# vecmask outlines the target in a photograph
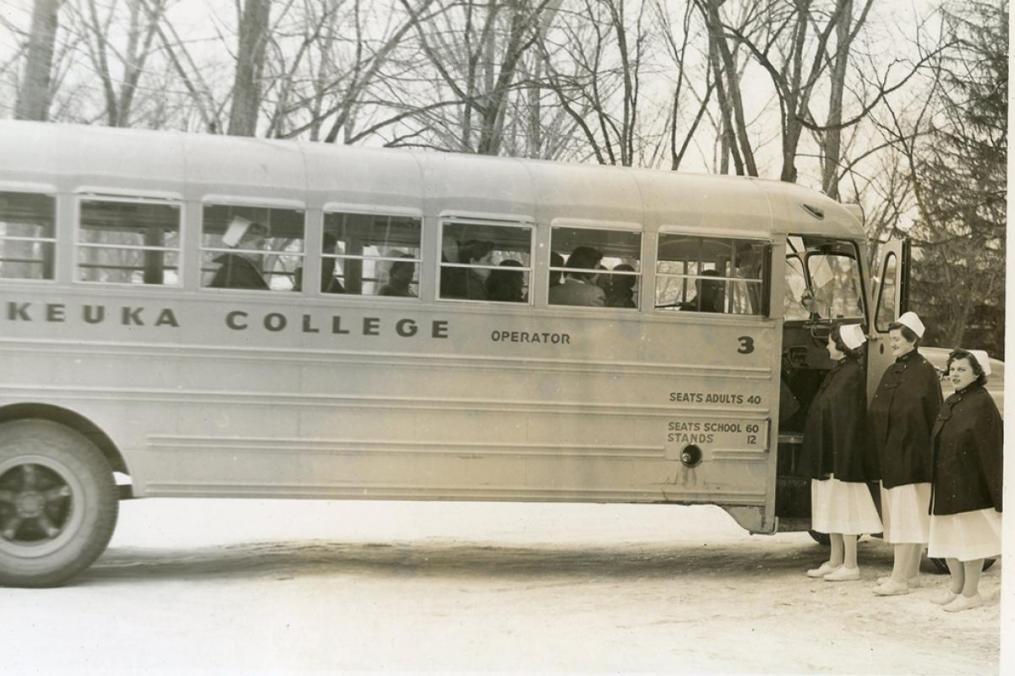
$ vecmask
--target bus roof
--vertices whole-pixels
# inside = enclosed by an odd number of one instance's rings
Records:
[[[253,200],[269,204],[294,202],[312,208],[343,205],[367,209],[384,207],[436,215],[494,215],[505,219],[558,220],[730,231],[741,236],[765,236],[771,234],[822,234],[864,238],[863,226],[850,209],[818,193],[796,185],[769,180],[458,154],[341,146],[319,143],[5,120],[0,122],[0,145],[5,151],[0,180],[8,190],[21,186],[65,192],[126,192],[204,201],[222,199]]]

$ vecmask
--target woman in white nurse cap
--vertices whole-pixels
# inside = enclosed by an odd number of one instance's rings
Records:
[[[214,261],[220,265],[209,286],[217,288],[233,288],[266,290],[270,288],[265,281],[259,266],[260,255],[269,232],[267,227],[239,216],[235,216],[221,237],[222,244],[233,250],[217,256]]]
[[[943,605],[945,611],[954,612],[976,607],[982,602],[978,589],[983,560],[1001,554],[1001,532],[1003,449],[1002,419],[994,402],[984,386],[991,370],[988,356],[985,351],[956,349],[950,354],[947,364],[947,376],[956,391],[943,404],[934,426],[932,436],[934,455],[929,545],[928,556],[946,559],[950,573],[950,585],[932,601]]]
[[[881,523],[867,483],[876,478],[876,459],[869,453],[866,441],[866,386],[863,348],[866,338],[860,325],[850,324],[835,326],[828,338],[827,349],[835,365],[826,375],[809,408],[805,425],[802,458],[811,478],[812,530],[829,534],[831,547],[829,560],[806,572],[808,576],[834,582],[860,580],[856,545],[859,534],[882,532]]]
[[[929,536],[929,512],[932,466],[931,431],[943,400],[937,371],[917,350],[925,331],[924,324],[914,312],[906,312],[890,325],[889,344],[896,360],[883,374],[869,410],[870,443],[878,459],[881,483],[882,520],[884,525],[884,539],[894,546],[894,562],[891,577],[881,578],[874,592],[879,595],[905,594],[910,590],[910,582],[918,573],[922,549]]]

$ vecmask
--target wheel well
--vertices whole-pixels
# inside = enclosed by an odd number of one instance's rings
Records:
[[[25,419],[39,419],[48,420],[68,427],[80,433],[90,441],[102,452],[113,471],[129,474],[126,464],[120,451],[108,436],[99,427],[83,416],[67,409],[52,405],[37,403],[20,403],[0,408],[0,423]]]

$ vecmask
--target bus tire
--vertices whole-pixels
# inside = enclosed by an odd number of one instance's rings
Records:
[[[0,424],[0,584],[8,586],[47,587],[60,585],[88,566],[103,552],[111,537],[118,515],[118,496],[112,470],[101,452],[80,433],[54,422],[42,420],[20,420]]]
[[[933,570],[932,572],[936,574],[950,574],[945,559],[937,558],[929,558],[929,560],[932,565]],[[995,563],[996,559],[992,558],[989,558],[984,560],[982,568],[983,572],[987,570]]]

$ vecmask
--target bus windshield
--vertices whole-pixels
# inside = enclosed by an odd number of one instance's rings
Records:
[[[788,243],[786,273],[786,284],[784,296],[784,316],[786,320],[827,319],[851,319],[864,318],[863,291],[860,268],[855,244],[846,240],[834,240],[817,237],[790,236]]]

